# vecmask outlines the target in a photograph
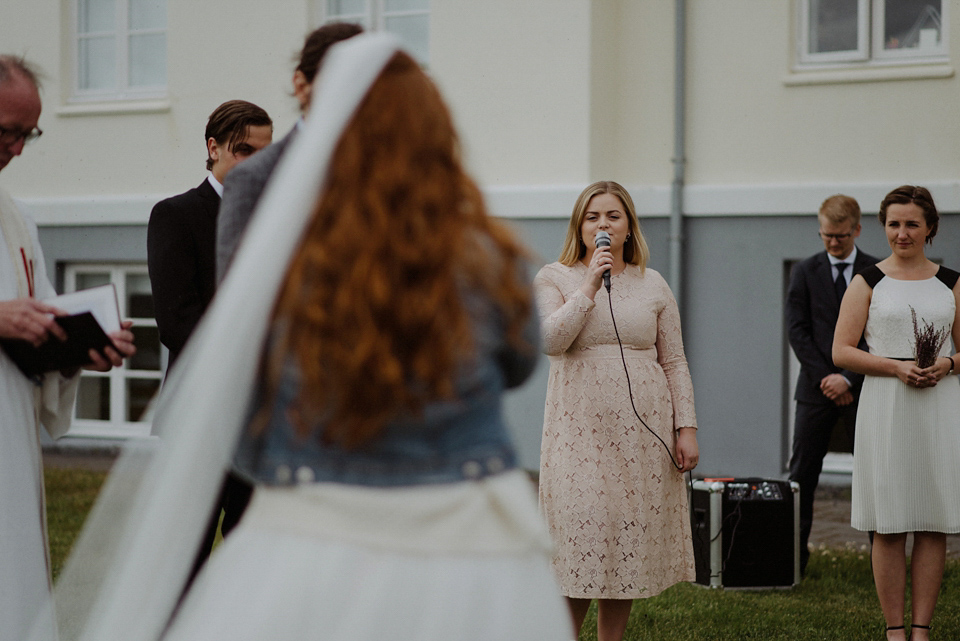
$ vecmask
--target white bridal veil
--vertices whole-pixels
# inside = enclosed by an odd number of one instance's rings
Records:
[[[332,48],[314,85],[313,103],[305,128],[282,159],[249,226],[232,267],[163,392],[154,427],[160,439],[127,447],[113,470],[57,584],[54,602],[61,641],[155,641],[162,633],[178,599],[243,424],[275,295],[325,182],[329,160],[341,134],[371,86],[398,47],[396,40],[382,33],[357,36]],[[48,641],[49,628],[41,623],[31,641]]]

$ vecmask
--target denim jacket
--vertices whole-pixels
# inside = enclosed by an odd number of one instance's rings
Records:
[[[253,482],[269,485],[291,485],[299,483],[328,482],[384,487],[453,482],[493,475],[516,466],[516,458],[502,413],[502,392],[522,383],[533,370],[539,350],[539,330],[535,309],[523,333],[528,349],[520,351],[507,344],[502,321],[492,304],[476,295],[468,295],[465,300],[474,332],[474,355],[461,366],[455,385],[455,398],[427,403],[420,418],[399,417],[387,424],[377,437],[358,448],[347,450],[335,444],[324,443],[316,436],[321,430],[319,425],[307,439],[299,437],[287,417],[287,411],[300,392],[299,371],[293,358],[289,358],[273,403],[268,426],[257,436],[252,436],[247,429],[242,437],[235,460],[235,470]],[[263,401],[261,393],[249,412],[252,417]]]

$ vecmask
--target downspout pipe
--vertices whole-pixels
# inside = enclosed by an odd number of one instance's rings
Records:
[[[683,217],[683,195],[685,179],[685,70],[686,28],[686,0],[675,0],[675,80],[674,103],[674,151],[673,155],[674,175],[672,185],[669,242],[669,284],[682,311],[683,303]]]

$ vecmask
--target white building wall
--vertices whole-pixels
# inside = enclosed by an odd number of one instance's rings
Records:
[[[440,0],[432,3],[430,69],[449,102],[462,136],[468,162],[482,184],[489,186],[580,183],[588,179],[590,162],[590,2],[586,0],[488,0],[480,3],[467,0]]]
[[[907,182],[956,181],[960,173],[960,156],[955,152],[960,130],[956,43],[960,42],[960,6],[950,2],[947,30],[955,46],[949,64],[901,65],[850,71],[814,72],[794,71],[795,2],[757,2],[753,0],[693,0],[689,3],[689,178],[693,185],[875,183],[894,186]]]
[[[817,71],[796,69],[797,0],[687,0],[687,160],[684,327],[701,419],[704,473],[778,474],[786,451],[786,360],[782,328],[783,264],[819,250],[813,214],[825,196],[843,191],[859,199],[867,216],[862,246],[875,255],[887,250],[870,214],[887,191],[904,182],[928,185],[943,212],[960,213],[960,87],[955,71],[960,55],[960,5],[947,3],[948,60],[935,63]],[[467,162],[489,194],[494,212],[513,219],[544,262],[555,259],[575,196],[590,181],[608,177],[627,185],[637,202],[653,253],[652,268],[667,272],[667,221],[673,172],[674,2],[659,0],[431,0],[431,72],[445,94],[461,132]],[[155,201],[198,184],[204,174],[203,126],[210,111],[224,100],[241,97],[265,107],[276,123],[275,138],[284,134],[298,116],[289,91],[293,57],[314,22],[318,0],[169,0],[169,98],[145,104],[140,112],[69,105],[69,0],[5,0],[0,6],[0,51],[25,54],[47,72],[42,138],[1,173],[0,182],[34,213],[55,251],[48,260],[87,260],[91,256],[83,225],[143,226]],[[509,400],[525,466],[535,466],[546,373],[543,366],[534,381]],[[957,268],[955,216],[948,216],[931,255]],[[122,260],[130,260],[135,238],[125,236]]]
[[[510,216],[566,216],[569,196],[590,180],[611,177],[638,191],[645,213],[666,214],[673,156],[673,3],[620,0],[487,0],[433,0],[430,70],[446,94],[462,133],[467,160],[501,212]],[[948,63],[855,71],[795,72],[795,2],[688,1],[687,201],[690,215],[810,211],[824,184],[871,199],[891,184],[909,181],[935,185],[942,203],[960,211],[958,97],[955,52]],[[317,11],[311,0],[265,3],[254,0],[169,0],[168,99],[133,105],[70,105],[69,1],[6,0],[0,8],[0,40],[3,50],[26,54],[46,71],[42,138],[4,172],[3,181],[17,197],[29,199],[50,222],[90,222],[83,207],[71,211],[70,200],[109,198],[104,211],[120,202],[131,207],[129,223],[145,221],[144,203],[192,186],[203,175],[202,127],[209,112],[224,99],[243,98],[264,106],[276,121],[276,136],[283,135],[298,115],[289,93],[292,58]],[[949,34],[960,33],[960,9],[947,12]]]
[[[58,222],[70,222],[68,210],[72,199],[101,199],[131,203],[150,202],[199,184],[205,174],[206,154],[203,133],[207,117],[216,106],[229,99],[245,99],[264,107],[275,121],[275,137],[283,136],[298,116],[295,100],[290,95],[293,60],[310,28],[307,0],[266,3],[255,0],[204,1],[168,0],[168,94],[166,99],[123,103],[70,103],[73,64],[70,58],[69,1],[6,0],[0,7],[0,46],[3,52],[24,54],[44,70],[44,108],[40,123],[45,135],[5,169],[1,178],[15,196],[46,205],[49,198],[53,207],[40,207]],[[129,213],[130,222],[146,222],[149,211],[142,203]],[[88,222],[85,209],[79,209],[77,222]]]

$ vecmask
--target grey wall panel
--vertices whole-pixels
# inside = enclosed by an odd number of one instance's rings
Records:
[[[65,263],[88,262],[146,262],[146,241],[147,229],[145,225],[134,226],[118,225],[116,226],[55,226],[39,228],[39,237],[43,250],[48,273],[58,291],[62,291],[62,274],[56,270]]]
[[[702,458],[698,473],[706,475],[784,477],[790,444],[787,432],[787,349],[783,316],[785,265],[822,250],[816,218],[808,214],[795,216],[690,218],[685,221],[685,282],[681,308],[685,346],[694,382]],[[506,407],[524,466],[533,469],[538,466],[540,433],[548,367],[544,357],[533,379],[508,396]],[[556,258],[565,235],[567,219],[516,221],[512,222],[543,263]],[[928,256],[960,269],[960,216],[946,215]],[[650,266],[667,276],[668,252],[668,220],[660,218],[641,221],[652,255]],[[890,253],[881,226],[870,210],[864,216],[860,248],[883,258]]]
[[[787,384],[783,310],[785,287],[784,265],[822,250],[814,215],[795,216],[691,218],[685,221],[685,281],[681,310],[686,351],[694,382],[702,458],[697,473],[706,475],[783,477],[789,447],[786,431]],[[115,226],[111,227],[47,227],[39,230],[48,268],[54,274],[57,263],[70,262],[145,262],[146,226]],[[527,384],[507,395],[505,407],[524,468],[537,470],[548,367],[545,356]],[[510,222],[535,255],[536,268],[557,258],[566,232],[567,218],[516,220]],[[960,215],[946,215],[928,256],[960,270]],[[652,255],[650,266],[668,277],[668,220],[658,217],[641,221]],[[865,214],[859,247],[882,258],[890,252],[875,214]]]

